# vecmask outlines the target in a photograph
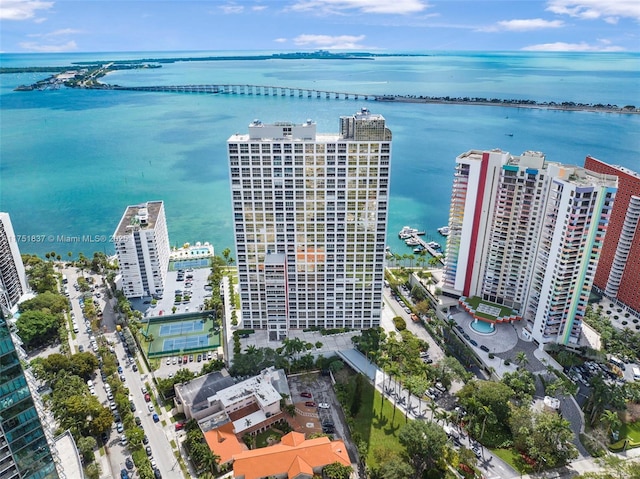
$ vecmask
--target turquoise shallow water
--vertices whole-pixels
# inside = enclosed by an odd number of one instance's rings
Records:
[[[255,117],[267,122],[316,120],[319,132],[336,132],[340,115],[348,115],[363,107],[384,115],[394,135],[388,244],[399,253],[411,252],[396,236],[404,224],[426,230],[431,239],[440,240],[436,228],[447,223],[454,157],[470,149],[500,148],[518,154],[526,150],[544,151],[549,159],[582,165],[586,155],[640,170],[640,117],[636,115],[552,111],[496,107],[404,104],[281,97],[208,95],[68,90],[37,92],[13,92],[13,87],[45,77],[41,74],[0,75],[0,210],[10,212],[22,252],[29,253],[114,251],[108,240],[127,205],[153,199],[164,199],[171,244],[211,240],[216,248],[233,247],[225,140],[233,133],[246,132],[248,123]],[[154,70],[123,71],[109,75],[106,81],[123,85],[155,85],[212,83],[243,83],[290,86],[358,92],[491,97],[640,105],[640,54],[613,54],[449,53],[425,57],[401,57],[359,62],[304,60],[242,61],[173,63]],[[77,60],[160,57],[148,54],[0,55],[3,66],[68,64]]]

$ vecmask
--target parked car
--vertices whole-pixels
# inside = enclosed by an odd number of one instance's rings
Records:
[[[330,407],[331,406],[327,403],[318,403],[318,405],[317,407],[321,409],[329,409]]]
[[[130,401],[130,404],[129,404],[131,412],[135,412],[136,411],[136,407],[133,401]]]
[[[123,424],[119,422],[116,425],[116,429],[118,433],[123,433],[124,429]]]
[[[129,457],[127,457],[125,461],[125,466],[126,464],[127,469],[131,470],[134,468],[134,464],[131,458]]]
[[[136,425],[140,426],[141,424],[141,419],[138,415],[137,417],[136,415],[135,420]]]
[[[159,417],[157,413],[154,413],[152,416],[154,422],[159,422]]]
[[[176,422],[175,425],[175,430],[178,431],[183,429],[184,427],[184,423],[182,422]]]
[[[301,395],[301,397],[308,398],[312,398],[312,394],[309,392],[303,392],[299,395]]]
[[[150,446],[146,446],[145,451],[148,457],[152,456],[152,450]]]
[[[310,407],[316,407],[316,403],[312,401],[306,401],[305,404],[305,406]]]
[[[148,406],[149,413],[150,412],[154,412],[154,407],[153,403],[149,403]]]
[[[121,479],[130,479],[130,477],[126,469],[122,469],[120,475],[121,475]]]
[[[146,402],[150,402],[151,400],[150,394],[148,393],[147,392],[144,396],[144,398]]]
[[[160,470],[158,468],[154,468],[156,469],[153,469],[154,474],[154,478],[157,479],[162,479],[162,476]]]
[[[143,444],[146,445],[149,443],[149,440],[147,436],[145,435],[144,434],[142,441]]]

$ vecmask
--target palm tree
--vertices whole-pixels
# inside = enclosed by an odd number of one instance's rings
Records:
[[[435,417],[435,413],[437,412],[438,408],[437,404],[433,401],[430,401],[427,406],[429,409],[431,413],[431,420],[433,421]]]
[[[613,429],[617,430],[622,424],[621,420],[616,412],[611,410],[604,410],[600,418],[600,422],[606,425],[607,436],[611,436],[610,435]]]
[[[515,359],[515,361],[518,365],[518,369],[525,368],[529,361],[525,352],[524,351],[520,351],[516,354]]]
[[[220,457],[214,453],[207,447],[207,452],[202,459],[203,466],[207,467],[212,474],[215,474],[217,467],[219,463]]]
[[[485,431],[486,423],[488,418],[492,416],[492,411],[489,407],[485,405],[481,405],[478,409],[478,415],[482,417],[482,426],[481,430],[480,439],[482,439]]]
[[[448,412],[443,410],[440,410],[435,413],[436,423],[440,424],[439,423],[441,419],[443,421],[443,425],[445,424],[448,417]]]

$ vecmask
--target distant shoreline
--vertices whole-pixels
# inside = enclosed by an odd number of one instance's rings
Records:
[[[225,56],[156,58],[132,60],[120,60],[105,62],[86,61],[73,63],[74,67],[36,67],[0,68],[0,73],[48,72],[53,74],[47,78],[32,84],[18,86],[14,91],[27,91],[57,89],[62,87],[71,88],[110,90],[221,94],[236,93],[236,88],[269,89],[284,91],[294,91],[323,94],[336,98],[362,97],[368,100],[392,103],[413,103],[488,106],[566,111],[580,111],[596,113],[640,114],[640,108],[633,105],[622,106],[598,103],[594,104],[571,102],[541,102],[530,100],[469,97],[437,97],[412,95],[368,94],[319,90],[314,88],[256,85],[225,85],[221,84],[130,87],[101,83],[99,79],[116,70],[161,68],[163,63],[202,61],[247,60],[261,61],[274,59],[363,60],[373,60],[377,57],[416,56],[430,56],[425,54],[380,54],[363,52],[343,53],[333,53],[321,50],[307,53],[303,52],[247,56]]]
[[[513,108],[519,108],[566,111],[581,111],[595,113],[640,114],[640,108],[632,107],[619,107],[615,105],[591,105],[569,102],[559,104],[554,102],[546,103],[539,103],[526,100],[521,101],[505,100],[498,100],[494,101],[476,98],[465,100],[458,98],[449,98],[415,97],[398,95],[391,98],[376,97],[374,101],[386,102],[445,104],[462,105],[485,106],[497,106]]]

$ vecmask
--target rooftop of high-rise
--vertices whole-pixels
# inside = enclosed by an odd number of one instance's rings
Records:
[[[150,229],[154,228],[163,205],[163,201],[150,201],[145,203],[137,205],[131,205],[127,207],[116,229],[115,236],[124,236],[129,234],[136,229]]]

